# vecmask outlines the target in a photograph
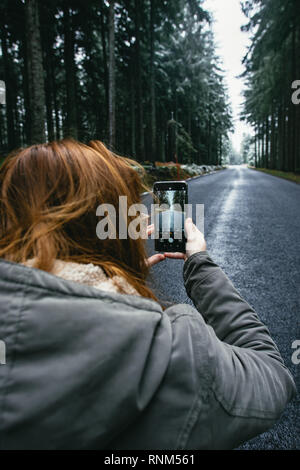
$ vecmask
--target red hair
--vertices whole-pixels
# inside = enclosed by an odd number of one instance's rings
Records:
[[[141,178],[133,165],[133,161],[116,155],[109,151],[101,141],[93,141],[86,145],[68,139],[45,144],[36,145],[20,150],[6,159],[0,171],[0,257],[16,262],[23,262],[34,257],[34,267],[50,272],[55,259],[84,263],[92,263],[101,267],[109,278],[118,275],[124,277],[137,291],[140,295],[156,300],[155,296],[146,284],[148,269],[146,258],[145,242],[141,239],[133,240],[129,236],[126,240],[114,239],[99,240],[96,234],[97,217],[96,210],[99,204],[111,204],[117,209],[119,205],[119,196],[127,196],[128,205],[139,203],[143,186]],[[133,218],[126,215],[128,225]]]

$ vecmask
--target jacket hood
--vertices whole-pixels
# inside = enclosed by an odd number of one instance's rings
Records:
[[[6,364],[0,366],[0,449],[44,448],[55,449],[105,448],[119,433],[124,431],[143,411],[155,393],[165,374],[170,359],[172,338],[170,321],[156,302],[141,297],[111,293],[64,280],[40,270],[1,260],[0,265],[0,339],[6,343]]]

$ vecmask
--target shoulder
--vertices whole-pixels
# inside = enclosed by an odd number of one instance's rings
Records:
[[[208,384],[212,379],[210,371],[212,370],[210,365],[214,359],[214,354],[212,350],[211,337],[210,329],[206,324],[204,319],[200,313],[192,306],[188,304],[177,304],[165,310],[164,314],[167,315],[171,325],[173,349],[173,360],[180,361],[187,363],[190,370],[201,381],[205,380]]]
[[[117,447],[124,450],[134,442],[135,449],[144,449],[147,442],[147,449],[186,449],[189,444],[191,432],[199,420],[199,416],[207,413],[207,404],[210,398],[212,381],[208,346],[207,341],[206,325],[202,317],[192,306],[185,304],[179,304],[166,309],[163,314],[164,322],[169,323],[171,332],[171,348],[167,368],[159,387],[148,406],[141,415],[132,428],[118,438]],[[204,429],[199,434],[199,442],[203,448],[207,447],[205,443],[210,439],[210,433]],[[157,429],[160,432],[152,432]]]

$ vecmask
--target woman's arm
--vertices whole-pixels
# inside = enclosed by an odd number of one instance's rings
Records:
[[[264,431],[274,424],[295,392],[295,385],[267,328],[259,319],[254,310],[241,297],[221,268],[215,264],[206,251],[192,254],[184,266],[184,279],[187,292],[207,324],[207,353],[210,358],[213,394],[209,405],[210,409],[207,418],[211,429],[213,445],[217,448],[227,448]],[[200,424],[201,419],[191,435],[190,445],[197,440],[197,428]]]
[[[159,388],[147,408],[135,424],[131,434],[127,431],[120,444],[124,449],[133,442],[136,449],[140,448],[155,449],[228,449],[233,448],[270,428],[280,416],[287,403],[296,391],[292,377],[284,365],[281,356],[266,327],[259,319],[255,312],[240,296],[222,270],[209,257],[203,236],[189,219],[186,224],[187,246],[187,255],[177,254],[165,254],[171,258],[185,258],[184,271],[185,286],[198,311],[189,305],[175,305],[165,310],[163,315],[170,320],[172,335],[171,355],[166,373]]]

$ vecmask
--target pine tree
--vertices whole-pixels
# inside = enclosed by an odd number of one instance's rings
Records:
[[[26,34],[27,52],[27,65],[28,81],[29,103],[30,135],[30,144],[44,142],[46,138],[45,129],[45,124],[46,120],[45,113],[45,92],[44,75],[41,42],[38,0],[26,0],[25,7]]]

